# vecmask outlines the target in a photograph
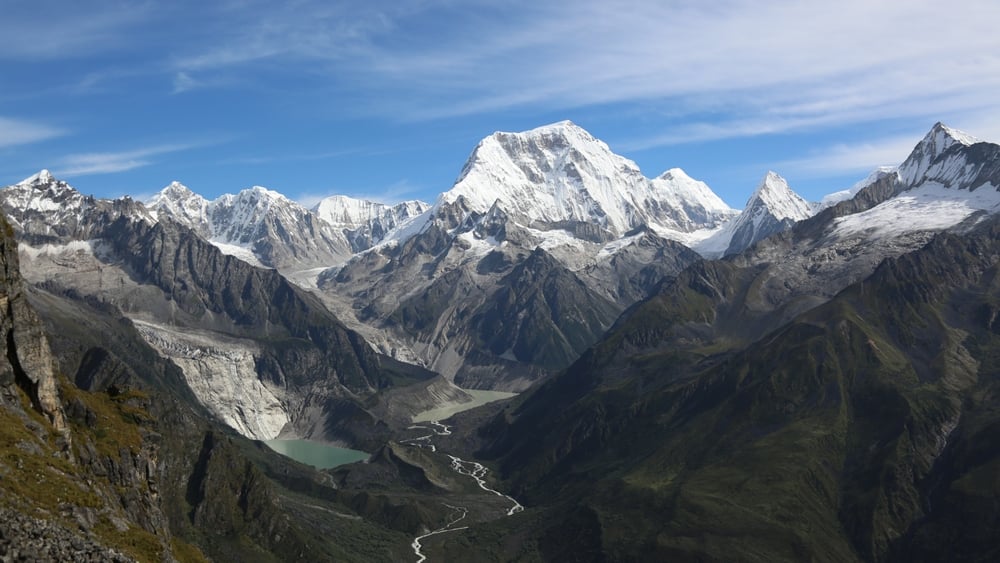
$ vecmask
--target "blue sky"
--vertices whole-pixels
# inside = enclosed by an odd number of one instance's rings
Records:
[[[1000,4],[994,0],[910,1],[597,1],[450,0],[131,2],[125,0],[76,2],[0,0],[0,185],[11,184],[45,167],[86,193],[107,197],[128,194],[143,198],[177,179],[208,198],[261,184],[308,204],[325,195],[344,194],[386,201],[417,198],[429,200],[449,188],[478,140],[496,130],[518,131],[569,118],[635,161],[650,178],[676,166],[705,181],[730,204],[739,208],[768,169],[776,170],[809,200],[849,186],[878,164],[897,164],[937,120],[987,140],[1000,141]]]

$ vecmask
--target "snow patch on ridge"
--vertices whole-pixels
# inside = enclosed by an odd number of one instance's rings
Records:
[[[235,244],[210,238],[209,242],[224,254],[235,257],[256,267],[267,268],[257,257],[252,250],[246,245]]]
[[[888,175],[893,174],[897,174],[898,166],[880,166],[875,169],[865,178],[859,181],[847,189],[835,192],[824,196],[818,204],[816,211],[821,210],[852,198],[861,190]]]
[[[862,234],[875,238],[887,238],[918,231],[947,229],[960,223],[977,211],[1000,212],[1000,191],[989,183],[973,191],[952,189],[935,182],[930,182],[907,191],[866,211],[839,218],[835,221],[833,233],[837,236],[846,236]]]
[[[475,257],[485,256],[497,248],[501,247],[504,244],[491,236],[483,238],[476,237],[474,232],[470,231],[458,235],[458,239],[468,245],[468,250],[465,252],[470,252]]]
[[[94,247],[101,242],[97,240],[93,240],[83,241],[73,240],[63,244],[44,244],[40,246],[30,246],[24,243],[18,244],[18,250],[21,255],[36,259],[43,256],[57,256],[66,253],[83,253],[89,255],[95,255]]]

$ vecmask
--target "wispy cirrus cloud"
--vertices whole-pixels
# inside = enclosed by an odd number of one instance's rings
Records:
[[[773,151],[760,159],[783,161],[817,176],[868,164],[910,123],[918,129],[941,119],[987,138],[1000,138],[1000,128],[981,127],[1000,111],[1000,35],[993,29],[1000,16],[996,0],[954,0],[943,10],[938,0],[810,2],[799,1],[601,0],[538,2],[531,0],[370,0],[298,0],[289,4],[257,0],[142,2],[116,14],[117,0],[96,0],[98,8],[54,2],[47,11],[5,10],[0,35],[15,39],[0,46],[0,61],[26,85],[16,99],[26,116],[58,111],[89,135],[105,129],[115,135],[127,129],[110,125],[116,119],[143,120],[168,131],[179,125],[246,131],[248,159],[233,159],[225,164],[264,164],[277,168],[293,158],[273,157],[274,153],[305,154],[327,144],[327,136],[379,146],[378,135],[397,135],[411,144],[425,131],[451,129],[464,138],[495,128],[572,117],[622,151],[641,151],[637,161],[653,153],[652,148],[765,137]],[[70,172],[94,174],[140,168],[167,154],[128,150],[113,154],[86,154],[79,148],[76,160],[63,163]],[[94,123],[91,105],[61,102],[73,96],[106,105],[107,122]],[[807,151],[798,142],[815,133],[831,154]],[[120,94],[130,103],[115,105]]]
[[[85,3],[67,2],[56,0],[34,0],[30,2],[5,2],[3,9],[4,15],[0,20],[0,37],[5,38],[0,44],[0,60],[39,60],[80,58],[94,53],[111,51],[133,43],[136,24],[149,20],[155,11],[155,4],[148,2],[123,2],[100,0]]]
[[[879,166],[902,164],[921,137],[908,135],[883,138],[851,144],[840,143],[813,151],[806,157],[784,161],[776,165],[781,169],[802,177],[817,176],[821,177],[835,174],[868,172]]]
[[[117,152],[106,152],[75,154],[64,157],[61,161],[60,166],[54,174],[69,178],[90,175],[124,172],[152,164],[157,156],[194,149],[204,144],[167,144]]]
[[[527,108],[561,109],[642,102],[668,107],[684,116],[681,132],[643,140],[647,146],[767,134],[892,117],[924,117],[981,107],[997,108],[992,94],[1000,87],[1000,36],[992,27],[1000,17],[1000,5],[990,0],[958,0],[947,11],[931,0],[902,3],[855,0],[826,4],[781,0],[765,3],[741,0],[707,3],[685,0],[662,2],[582,0],[569,7],[561,3],[427,1],[419,2],[328,3],[258,4],[216,20],[220,31],[205,36],[171,59],[172,68],[193,81],[207,71],[253,72],[254,65],[278,61],[307,64],[310,73],[327,74],[332,87],[349,90],[366,103],[352,109],[405,121],[422,121]]]
[[[813,177],[822,177],[846,173],[860,173],[869,172],[879,166],[894,166],[902,163],[930,128],[929,123],[926,130],[913,129],[910,134],[884,136],[856,142],[841,142],[814,148],[802,157],[782,161],[774,166],[804,178]],[[949,120],[946,124],[981,139],[1000,139],[1000,116],[979,117],[973,112],[963,115],[956,115],[954,121]]]
[[[65,129],[18,119],[0,117],[0,148],[28,144],[64,136],[69,133]]]
[[[178,72],[174,75],[173,86],[173,93],[177,94],[189,91],[197,88],[203,85],[201,82],[193,78],[186,72]]]

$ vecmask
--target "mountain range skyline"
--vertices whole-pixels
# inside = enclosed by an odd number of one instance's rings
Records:
[[[762,6],[741,0],[710,8],[686,3],[591,2],[547,5],[431,2],[404,5],[303,2],[291,7],[251,1],[216,5],[98,2],[83,7],[62,0],[7,7],[0,31],[7,40],[0,47],[0,183],[12,183],[45,167],[89,193],[105,196],[152,194],[175,179],[210,197],[261,184],[303,202],[338,193],[388,202],[429,198],[449,187],[472,145],[495,130],[520,131],[569,118],[654,175],[677,166],[711,186],[729,205],[737,208],[768,169],[778,171],[809,200],[848,187],[876,166],[900,162],[930,124],[940,120],[987,138],[1000,138],[996,100],[998,39],[989,25],[999,15],[993,2],[962,0],[946,11],[934,2],[865,4],[805,8],[787,0]]]
[[[103,189],[88,191],[89,182],[73,180],[73,175],[62,174],[44,167],[23,178],[0,183],[6,185],[29,182],[40,176],[69,182],[81,193],[100,198],[112,199],[127,196],[137,201],[149,204],[173,187],[189,191],[205,204],[252,193],[261,193],[279,196],[313,211],[332,204],[338,209],[344,206],[373,205],[377,208],[418,204],[423,209],[428,208],[443,197],[454,197],[455,190],[460,189],[470,164],[477,159],[477,154],[484,143],[497,138],[526,135],[567,126],[602,144],[617,158],[623,158],[629,165],[638,167],[638,163],[626,158],[589,131],[570,120],[562,120],[518,132],[496,131],[478,141],[468,155],[452,183],[436,192],[427,192],[425,198],[381,198],[364,194],[336,193],[299,195],[259,183],[252,183],[231,191],[205,190],[179,179],[174,179],[149,192],[127,192],[119,194],[109,194]],[[754,182],[741,187],[740,191],[730,190],[728,199],[718,190],[697,177],[693,177],[680,165],[653,174],[637,167],[637,171],[649,179],[679,177],[681,183],[701,185],[694,190],[703,193],[696,197],[709,197],[715,205],[737,211],[744,209],[750,204],[760,188],[776,177],[797,197],[819,209],[848,197],[881,174],[894,170],[904,161],[901,157],[897,162],[879,165],[856,177],[848,183],[827,191],[807,192],[788,181],[779,170],[769,169],[763,171]],[[977,142],[979,138],[966,132],[939,122],[934,127],[943,127],[946,131],[970,142]],[[926,129],[924,134],[917,136],[904,155],[918,145],[926,134]]]

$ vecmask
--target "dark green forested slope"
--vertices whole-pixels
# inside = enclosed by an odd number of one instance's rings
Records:
[[[778,324],[743,308],[753,288],[754,272],[722,262],[697,264],[621,320],[610,334],[568,370],[539,388],[482,429],[489,444],[481,453],[496,460],[512,491],[525,505],[541,507],[455,542],[454,548],[476,551],[475,543],[519,537],[520,552],[510,547],[507,556],[529,559],[574,560],[831,561],[996,560],[1000,550],[1000,360],[1000,222],[992,220],[966,235],[942,234],[920,250],[884,262],[869,278],[844,290],[832,300],[765,334],[764,328]]]

